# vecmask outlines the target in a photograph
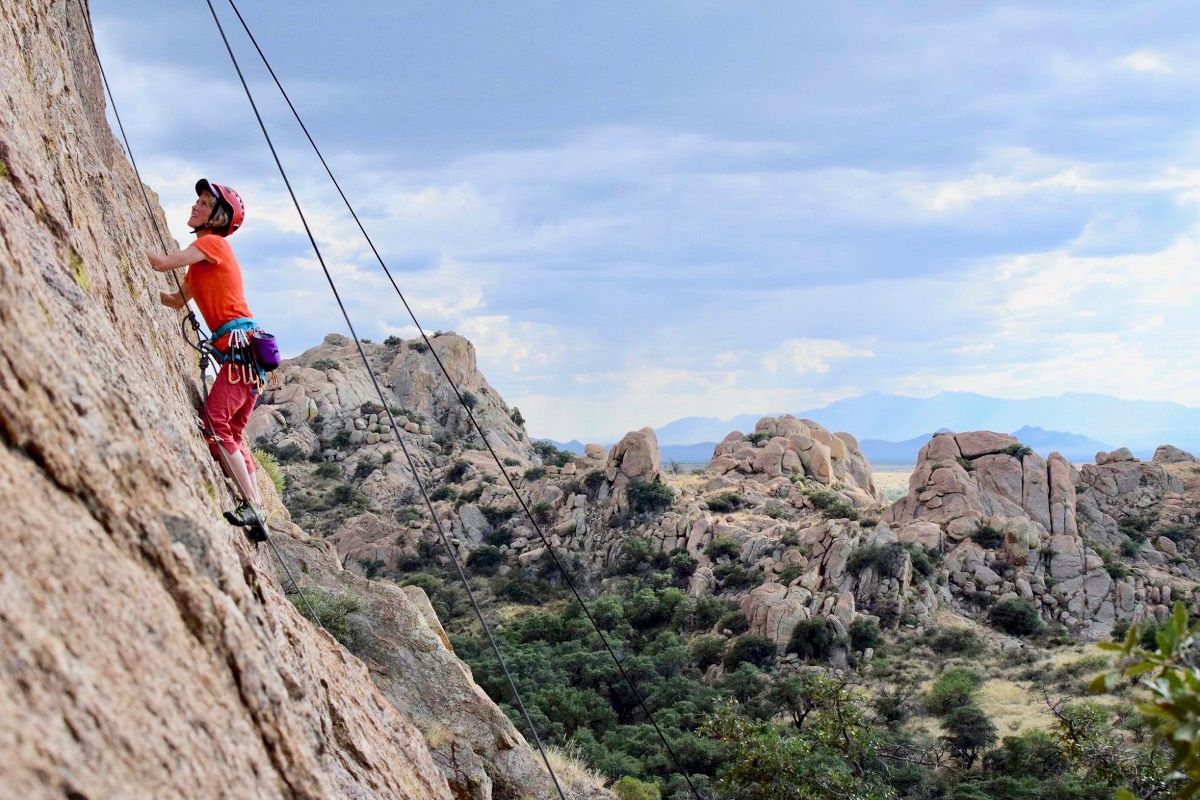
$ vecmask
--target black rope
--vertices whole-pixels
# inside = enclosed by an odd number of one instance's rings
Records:
[[[88,13],[81,0],[77,0],[110,106],[119,129],[129,161],[134,170],[149,218],[164,252],[170,252],[164,233],[155,214],[135,159],[96,45],[94,33]],[[205,374],[209,361],[208,343],[195,314],[187,304],[177,270],[171,270],[170,274],[184,303],[185,317],[181,319],[181,334],[187,343],[200,353],[200,383],[202,399],[202,410],[210,433],[215,431],[208,408],[208,390]],[[264,521],[258,519],[260,528],[292,584],[303,600],[312,618],[320,627],[324,627],[271,538]],[[227,474],[244,502],[250,502],[249,498],[234,476],[227,452],[219,441],[215,448]],[[188,338],[187,331],[189,324],[196,339],[195,344]],[[217,372],[221,369],[218,363]]]
[[[433,507],[432,502],[419,476],[416,463],[404,441],[402,434],[368,359],[305,216],[239,64],[211,1],[205,0],[208,6],[262,132],[310,242],[345,320],[357,349],[383,407],[440,536],[457,570],[482,626],[494,650],[547,769],[562,800],[568,799],[555,773],[514,681],[471,588],[465,572]]]
[[[681,774],[696,798],[700,795],[650,710],[590,611],[571,578],[571,574],[560,560],[498,456],[444,364],[372,240],[339,183],[241,14],[234,0],[227,0],[319,160],[405,308],[483,443],[491,455],[537,534],[554,564],[560,572],[623,678]]]

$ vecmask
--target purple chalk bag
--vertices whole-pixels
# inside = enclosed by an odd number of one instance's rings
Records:
[[[254,332],[251,340],[254,358],[257,364],[266,372],[272,372],[282,363],[275,337],[269,333],[259,330]]]

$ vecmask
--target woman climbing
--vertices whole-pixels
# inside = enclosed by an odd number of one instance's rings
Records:
[[[232,188],[200,179],[196,184],[197,200],[192,208],[188,223],[196,237],[191,246],[167,255],[146,254],[152,268],[160,273],[187,267],[179,292],[160,292],[161,303],[173,309],[181,309],[193,298],[212,334],[211,341],[219,364],[217,376],[207,396],[201,416],[213,456],[240,488],[244,499],[236,509],[223,514],[231,524],[245,527],[252,541],[263,541],[266,537],[259,508],[260,504],[254,473],[256,464],[241,438],[257,399],[258,381],[252,366],[231,359],[230,353],[239,348],[246,352],[247,334],[257,328],[245,299],[241,269],[226,238],[240,227],[244,219],[244,203]]]

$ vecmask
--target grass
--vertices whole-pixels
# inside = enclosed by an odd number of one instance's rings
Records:
[[[578,746],[570,743],[562,747],[552,746],[545,747],[547,759],[553,770],[569,796],[573,796],[583,789],[586,793],[599,792],[606,788],[607,780],[604,775],[590,767],[583,758]]]
[[[285,486],[284,476],[278,463],[272,455],[262,450],[255,448],[252,452],[253,457],[258,467],[265,471],[270,478],[278,493],[282,496]]]

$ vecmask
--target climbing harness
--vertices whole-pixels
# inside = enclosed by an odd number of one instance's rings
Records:
[[[274,337],[261,331],[252,318],[237,318],[222,325],[212,333],[208,343],[212,356],[220,365],[219,369],[229,368],[229,382],[234,385],[244,384],[253,386],[251,394],[257,395],[266,382],[266,372],[275,370],[280,363],[278,351]],[[225,336],[229,337],[225,349],[221,350],[217,344]]]

